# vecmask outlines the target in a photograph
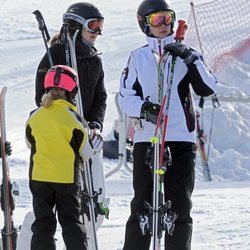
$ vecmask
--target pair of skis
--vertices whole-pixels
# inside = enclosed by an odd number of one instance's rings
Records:
[[[203,117],[204,101],[204,97],[200,97],[199,103],[198,105],[201,111],[201,113],[196,110],[196,135],[197,133],[196,139],[197,149],[199,153],[201,161],[202,166],[202,170],[204,178],[205,181],[208,182],[212,181],[212,178],[210,170],[208,163],[208,160],[205,148],[206,139],[206,135],[204,134],[203,121]]]
[[[148,230],[152,236],[152,249],[157,250],[161,249],[161,241],[163,230],[170,235],[174,234],[175,222],[178,216],[175,212],[171,211],[172,202],[169,200],[164,203],[164,192],[163,194],[164,177],[168,167],[171,167],[171,156],[169,148],[165,146],[165,137],[167,132],[168,114],[171,92],[173,81],[175,65],[177,59],[175,55],[172,56],[172,62],[169,70],[170,72],[167,81],[167,87],[165,93],[163,93],[165,79],[165,70],[168,59],[169,53],[164,52],[164,53],[159,59],[159,56],[154,54],[158,63],[158,100],[161,104],[161,108],[158,117],[154,136],[150,139],[151,145],[147,151],[145,162],[150,166],[153,177],[153,198],[152,205],[146,202],[144,205],[148,212],[147,214],[138,214],[142,234],[146,234]],[[181,42],[184,38],[184,34],[187,28],[185,21],[179,20],[175,38],[176,42]]]
[[[214,110],[220,106],[220,104],[217,98],[216,94],[215,93],[212,97],[212,104],[213,108],[212,113],[210,130],[209,135],[209,140],[207,154],[205,148],[205,144],[207,140],[205,133],[204,135],[203,117],[204,101],[204,97],[201,97],[198,105],[201,111],[201,112],[196,111],[196,119],[197,139],[197,148],[200,155],[204,179],[207,183],[208,182],[212,181],[212,177],[209,166],[208,162],[209,158],[210,145],[211,141],[212,131],[214,116]]]
[[[90,163],[89,161],[84,163],[84,166],[81,166],[82,180],[81,186],[82,188],[80,195],[82,206],[82,220],[86,227],[88,244],[88,250],[98,250],[98,242],[97,238],[96,227],[97,215],[95,211],[97,196],[102,192],[101,188],[98,193],[93,190],[93,182]],[[76,40],[79,30],[77,30],[72,39],[68,32],[68,26],[65,24],[63,27],[64,32],[63,33],[64,36],[63,39],[65,43],[66,60],[66,64],[74,69],[76,73],[78,73],[75,49]],[[43,17],[40,11],[37,10],[32,13],[35,15],[38,22],[39,28],[41,30],[46,49],[50,64],[50,66],[53,66],[52,56],[51,55],[47,43],[50,39],[48,31]],[[83,119],[83,124],[87,131],[89,130],[88,124],[83,117],[84,117],[83,110],[79,80],[77,78],[78,91],[76,97],[76,103],[78,112]],[[83,205],[87,202],[87,206]]]
[[[6,136],[5,108],[5,98],[7,90],[7,87],[3,87],[0,94],[0,116],[1,144],[2,176],[1,195],[0,193],[1,201],[1,208],[4,213],[4,227],[1,231],[2,237],[2,242],[3,250],[15,250],[17,241],[18,230],[14,225],[13,212],[15,208],[15,203],[14,196],[18,196],[19,194],[18,186],[15,182],[11,183],[9,172],[9,169],[7,155],[5,150]]]
[[[90,163],[91,162],[87,161],[82,168],[82,171],[84,183],[82,183],[82,192],[81,192],[83,200],[87,201],[88,207],[87,216],[84,216],[83,212],[83,219],[84,223],[87,228],[87,237],[89,237],[88,245],[88,249],[98,250],[98,245],[96,225],[97,216],[95,212],[95,207],[97,203],[95,201],[98,195],[101,194],[102,190],[99,191],[99,193],[94,192],[93,187],[93,182]],[[67,27],[66,29],[67,39],[70,57],[71,59],[71,66],[77,73],[77,64],[75,51],[76,38],[79,30],[76,31],[72,39],[67,31]],[[79,80],[77,78],[78,90],[76,97],[76,101],[78,113],[84,118],[83,109]],[[86,129],[88,130],[88,123],[84,120],[84,124]]]

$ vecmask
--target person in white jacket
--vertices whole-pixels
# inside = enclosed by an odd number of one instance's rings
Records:
[[[161,103],[158,99],[159,90],[158,83],[158,61],[164,50],[169,53],[164,70],[163,94],[168,85],[172,81],[165,140],[165,147],[169,148],[172,160],[172,164],[168,167],[164,176],[164,201],[171,200],[172,204],[171,211],[179,215],[175,221],[175,229],[172,236],[165,232],[165,249],[172,250],[191,250],[192,220],[190,213],[192,205],[191,197],[194,186],[195,174],[194,170],[196,153],[195,116],[195,109],[190,86],[196,94],[202,96],[208,96],[214,93],[217,85],[217,80],[203,62],[201,54],[185,45],[174,41],[174,35],[175,13],[165,0],[144,0],[139,6],[137,12],[137,19],[142,32],[146,34],[147,44],[132,51],[130,55],[126,66],[121,75],[118,101],[122,111],[134,120],[135,127],[133,158],[134,156],[133,173],[133,179],[134,197],[131,202],[131,213],[126,225],[124,250],[149,250],[151,236],[148,230],[145,235],[142,234],[138,214],[148,214],[144,205],[145,201],[152,204],[153,181],[150,166],[145,163],[145,156],[148,148],[151,144],[150,139],[154,134]],[[177,57],[175,62],[173,76],[171,72],[173,57]]]

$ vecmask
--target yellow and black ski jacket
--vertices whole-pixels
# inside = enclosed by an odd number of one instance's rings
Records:
[[[41,107],[34,111],[30,116],[26,123],[26,141],[27,145],[31,150],[29,176],[31,180],[59,183],[75,183],[79,181],[79,169],[81,161],[87,161],[93,154],[93,150],[88,138],[88,134],[81,121],[81,117],[76,112],[76,107],[70,103],[61,99],[53,101],[49,108]]]

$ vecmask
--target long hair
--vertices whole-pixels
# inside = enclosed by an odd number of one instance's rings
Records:
[[[60,32],[55,33],[50,39],[49,42],[50,46],[51,46],[56,43],[60,40]]]
[[[67,91],[64,90],[59,88],[52,88],[45,92],[45,93],[42,97],[41,102],[41,106],[48,108],[52,103],[54,100],[59,99],[68,100],[69,98]]]

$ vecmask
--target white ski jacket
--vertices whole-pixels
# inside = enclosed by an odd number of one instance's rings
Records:
[[[168,115],[168,121],[165,141],[178,141],[195,142],[195,116],[194,103],[190,89],[190,84],[196,94],[202,96],[208,96],[214,93],[217,85],[217,80],[204,64],[201,57],[187,66],[181,58],[177,57],[174,72]],[[140,118],[141,107],[146,99],[153,103],[158,103],[158,64],[157,59],[163,52],[164,45],[174,42],[174,35],[172,35],[160,40],[156,38],[147,37],[148,44],[133,51],[131,53],[126,66],[121,75],[118,101],[122,111],[129,117]],[[134,142],[149,142],[150,137],[154,136],[155,125],[149,122],[144,119],[139,119],[140,129],[135,129]],[[169,75],[173,56],[169,56],[165,67],[163,92],[164,94],[169,80]]]

